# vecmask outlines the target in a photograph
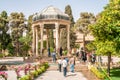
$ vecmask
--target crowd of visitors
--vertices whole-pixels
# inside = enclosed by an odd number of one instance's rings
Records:
[[[81,50],[78,52],[76,52],[76,55],[80,61],[81,62],[87,63],[86,62],[86,61],[89,62],[91,62],[93,65],[96,61],[96,56],[95,51],[89,52],[85,51],[82,47]]]
[[[80,50],[76,50],[76,52],[75,53],[70,55],[71,56],[67,56],[63,55],[63,51],[62,47],[60,47],[59,52],[59,56],[56,56],[56,51],[54,50],[51,54],[50,52],[50,48],[48,48],[48,56],[49,58],[51,55],[52,59],[52,60],[55,64],[57,61],[58,65],[58,69],[60,73],[61,72],[63,71],[63,75],[66,77],[68,69],[67,69],[69,65],[70,71],[70,72],[74,73],[75,63],[75,58],[77,58],[80,62],[81,63],[91,62],[93,65],[95,63],[96,59],[95,51],[90,52],[86,52],[82,47]]]

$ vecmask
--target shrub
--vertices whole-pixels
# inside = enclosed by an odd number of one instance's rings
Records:
[[[38,76],[38,72],[37,71],[33,71],[32,74],[34,77],[34,78]]]
[[[1,54],[0,52],[0,58],[4,57],[3,56],[2,52]]]
[[[48,62],[44,62],[43,65],[43,67],[44,65],[46,70],[49,66]]]
[[[30,80],[30,75],[26,75],[21,78],[19,79],[22,80]]]
[[[50,51],[51,53],[54,52],[54,48],[52,47],[50,47]]]
[[[42,71],[43,73],[45,70],[45,66],[43,66],[40,68]]]
[[[46,71],[46,70],[49,66],[47,62],[45,62],[41,65],[39,65],[40,68],[31,72],[30,71],[30,75],[26,75],[19,79],[22,80],[34,80],[34,78],[38,76],[40,74]]]
[[[105,75],[100,72],[97,68],[92,66],[90,70],[95,74],[98,78],[103,79],[105,78]]]
[[[64,52],[63,50],[63,55],[67,55],[67,50],[65,50]]]
[[[39,75],[40,74],[42,73],[42,70],[40,69],[37,70]]]

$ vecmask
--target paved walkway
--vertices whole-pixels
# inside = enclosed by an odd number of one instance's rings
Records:
[[[87,80],[83,75],[82,73],[78,72],[73,73],[69,72],[67,73],[67,77],[65,77],[63,76],[63,72],[55,71],[46,71],[46,72],[39,76],[36,80]]]
[[[12,71],[5,71],[8,75],[8,79],[6,80],[17,80],[17,76],[15,72],[16,71],[10,70]],[[24,71],[20,71],[21,76],[24,76]],[[1,79],[0,78],[0,80],[1,80]]]
[[[84,77],[84,76],[81,72],[77,72],[73,73],[69,72],[67,73],[67,77],[65,77],[63,76],[63,72],[59,72],[57,69],[57,64],[52,64],[51,62],[50,67],[48,70],[49,71],[47,71],[41,75],[36,79],[34,80],[88,80],[88,79]]]

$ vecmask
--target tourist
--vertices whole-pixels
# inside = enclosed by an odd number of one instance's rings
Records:
[[[66,77],[67,73],[67,64],[68,66],[66,59],[65,61],[65,56],[62,61],[63,73],[64,77]]]
[[[80,58],[82,61],[86,62],[87,58],[86,53],[83,49],[84,48],[81,48],[80,55],[81,55]]]
[[[56,54],[55,50],[52,54],[53,61],[55,64],[56,60]]]
[[[57,61],[58,65],[59,72],[61,72],[62,61],[63,60],[59,57]]]
[[[71,56],[70,60],[69,61],[70,67],[70,71],[73,72],[74,72],[75,61],[75,57]]]
[[[94,64],[96,60],[96,53],[95,55],[94,50],[91,56],[92,58],[92,63]]]
[[[60,47],[60,56],[62,56],[62,51],[63,51],[62,47]]]
[[[50,51],[50,47],[48,47],[48,57],[50,57],[51,56]]]

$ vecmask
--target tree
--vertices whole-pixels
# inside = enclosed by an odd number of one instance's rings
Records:
[[[20,46],[19,38],[23,36],[22,35],[26,25],[25,24],[25,18],[23,13],[20,13],[15,12],[11,13],[9,18],[10,22],[10,24],[12,32],[11,37],[12,35],[12,41],[16,49],[16,53],[17,52],[16,54],[18,57],[19,53],[19,49],[21,49]]]
[[[85,38],[88,33],[89,33],[89,28],[88,30],[89,25],[93,23],[95,20],[95,16],[91,13],[86,12],[82,12],[81,14],[80,12],[80,17],[75,24],[75,26],[78,30],[79,32],[83,33],[83,47],[85,50]]]
[[[65,8],[65,13],[68,14],[70,22],[70,26],[71,28],[74,27],[75,21],[74,23],[74,19],[72,14],[72,10],[70,5],[67,5]]]
[[[24,53],[23,55],[22,53],[23,56],[28,55],[28,51],[30,48],[31,38],[32,40],[31,36],[27,35],[26,36],[19,38],[19,40],[22,44],[22,47],[21,48]]]
[[[70,5],[67,5],[65,8],[65,13],[68,14],[70,23],[70,47],[73,48],[75,44],[76,37],[74,32],[72,28],[74,27],[74,22],[75,24],[74,19],[72,14],[72,10]],[[66,29],[62,29],[61,32],[61,42],[60,42],[62,47],[64,48],[62,49],[67,49],[67,34]]]
[[[108,74],[110,77],[110,66],[111,54],[118,53],[119,53],[120,49],[120,9],[119,11],[120,7],[120,0],[110,0],[109,3],[104,9],[105,10],[101,12],[99,18],[98,18],[96,23],[93,25],[91,25],[90,29],[95,38],[95,40],[97,44],[96,47],[97,45],[97,53],[107,54],[108,56]]]
[[[3,52],[3,58],[5,56],[4,53],[7,48],[8,44],[11,42],[10,35],[7,33],[9,29],[8,24],[8,19],[7,12],[6,11],[2,11],[0,15],[0,41],[1,49],[3,50],[2,54]]]
[[[29,33],[28,34],[32,35],[32,28],[31,30],[32,23],[33,19],[32,21],[33,15],[31,15],[28,17],[28,21],[26,22],[28,22],[27,29]]]

